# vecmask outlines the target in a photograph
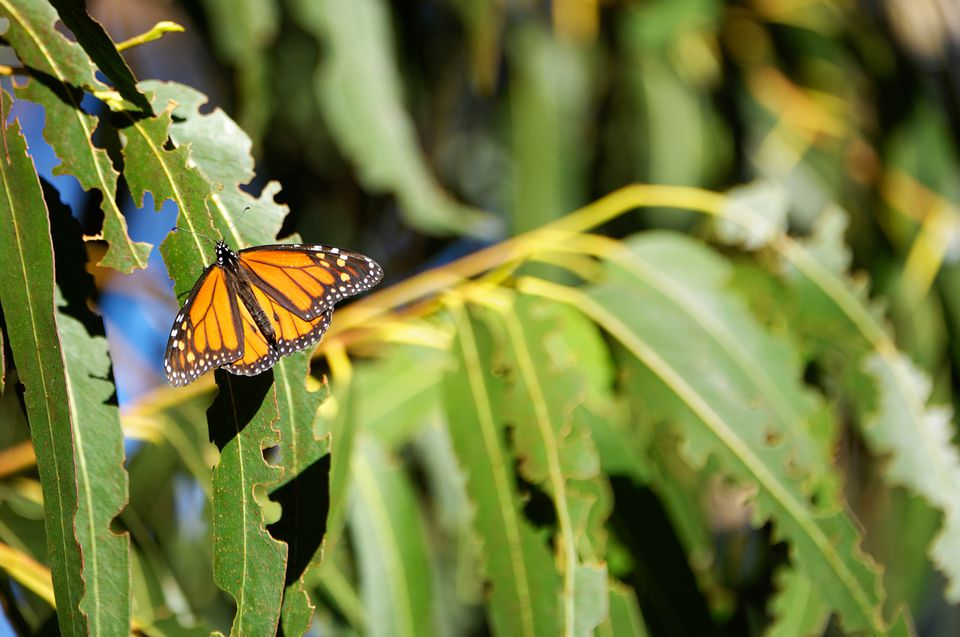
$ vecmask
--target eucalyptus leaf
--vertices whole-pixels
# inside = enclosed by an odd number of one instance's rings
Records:
[[[78,455],[74,435],[76,414],[71,405],[69,386],[55,312],[54,272],[49,223],[40,185],[17,120],[6,125],[12,98],[4,91],[0,91],[2,114],[0,129],[6,153],[0,160],[0,177],[3,195],[0,199],[0,218],[8,231],[0,233],[0,297],[11,350],[20,381],[24,386],[24,401],[30,426],[44,498],[49,561],[57,600],[60,630],[67,635],[86,635],[91,624],[80,608],[85,593],[83,548],[76,541],[76,520],[80,496],[77,480]]]
[[[944,524],[929,549],[932,559],[948,578],[947,598],[954,601],[960,600],[960,458],[952,439],[954,434],[953,413],[951,407],[930,405],[931,383],[928,376],[900,352],[887,334],[881,307],[869,300],[865,280],[850,278],[846,271],[850,260],[849,251],[843,241],[846,219],[840,210],[831,209],[819,219],[812,237],[802,244],[792,244],[787,256],[792,266],[787,272],[787,280],[796,299],[800,329],[809,336],[824,367],[856,399],[865,440],[878,455],[889,456],[883,476],[893,484],[901,485],[922,496],[944,515]]]
[[[136,87],[136,80],[131,70],[102,26],[87,13],[85,0],[51,0],[51,4],[55,7],[64,23],[76,37],[79,43],[104,74],[115,84],[119,93],[145,115],[152,115],[149,103],[146,98]]]
[[[774,346],[750,321],[727,321],[735,306],[716,289],[715,268],[696,267],[694,260],[708,255],[689,240],[652,237],[632,245],[635,257],[622,260],[629,268],[591,289],[584,310],[626,346],[650,370],[644,386],[659,414],[682,424],[685,453],[699,466],[711,454],[716,455],[724,469],[736,478],[757,485],[755,520],[772,519],[778,537],[790,542],[796,567],[817,583],[848,629],[883,633],[902,630],[902,624],[889,625],[881,619],[882,598],[877,565],[858,548],[861,538],[853,521],[839,507],[835,487],[825,488],[814,469],[830,472],[817,444],[805,430],[805,420],[816,412],[810,397],[787,368],[774,388],[769,382],[768,371],[750,364],[749,353]],[[828,497],[821,509],[809,504],[814,483]],[[738,333],[735,350],[724,345],[727,332]],[[793,443],[789,447],[775,443],[788,429]],[[665,260],[672,255],[673,266]]]
[[[213,476],[214,574],[218,586],[233,597],[238,608],[231,629],[231,636],[275,634],[279,624],[288,551],[287,545],[273,538],[265,527],[262,503],[255,496],[257,490],[274,488],[281,476],[283,470],[267,463],[262,450],[278,443],[278,432],[274,425],[278,418],[277,393],[270,373],[251,378],[233,375],[218,369],[216,373],[220,392],[208,411],[208,420],[212,439],[221,451]]]
[[[434,633],[432,622],[430,580],[426,549],[426,536],[419,518],[420,513],[412,486],[397,463],[374,441],[363,437],[359,437],[352,459],[353,485],[350,509],[351,533],[358,555],[361,591],[368,623],[367,634],[414,637]]]
[[[269,527],[272,536],[288,544],[288,554],[282,619],[284,635],[303,635],[309,628],[314,608],[304,581],[307,571],[320,563],[320,547],[325,534],[329,509],[329,455],[330,437],[316,438],[311,428],[323,396],[320,391],[311,392],[304,386],[309,370],[309,353],[301,352],[284,358],[274,367],[279,415],[278,427],[280,438],[277,448],[278,465],[284,469],[283,478],[271,494],[271,499],[282,505],[281,518]]]
[[[101,193],[101,209],[104,215],[103,238],[107,243],[107,251],[99,265],[126,273],[146,267],[151,245],[132,241],[128,235],[126,221],[116,202],[118,176],[105,150],[94,145],[93,134],[98,124],[97,118],[86,114],[81,107],[84,92],[104,88],[94,75],[95,67],[79,45],[66,39],[55,28],[57,14],[48,3],[19,0],[4,0],[0,5],[0,11],[9,21],[6,37],[33,76],[27,84],[15,88],[16,96],[44,106],[46,119],[45,138],[55,150],[62,163],[54,169],[54,174],[75,176],[86,191],[97,190]]]
[[[560,613],[561,581],[542,537],[524,517],[513,468],[516,459],[504,443],[503,423],[498,418],[494,395],[496,380],[492,374],[491,364],[492,340],[481,324],[475,324],[464,307],[453,307],[452,312],[457,332],[454,351],[460,370],[445,377],[445,407],[454,448],[467,475],[467,491],[476,509],[474,527],[476,535],[482,539],[481,559],[484,577],[493,585],[487,613],[497,635],[557,635],[563,625]]]
[[[437,233],[460,233],[488,237],[496,235],[499,225],[494,217],[456,201],[437,183],[418,145],[414,125],[401,100],[401,81],[396,66],[388,7],[382,0],[356,0],[351,2],[298,0],[292,4],[300,23],[323,41],[329,53],[316,75],[315,89],[331,133],[343,151],[357,166],[363,184],[374,191],[395,193],[402,205],[401,211],[410,225],[424,232]],[[358,75],[365,79],[361,82],[356,81]]]

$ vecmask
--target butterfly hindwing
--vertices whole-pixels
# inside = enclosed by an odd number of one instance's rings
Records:
[[[243,336],[246,346],[242,357],[225,368],[232,373],[247,375],[254,375],[260,373],[273,366],[282,355],[287,355],[304,349],[318,342],[331,323],[333,310],[329,310],[311,321],[302,319],[279,304],[260,288],[253,287],[253,296],[269,322],[274,336],[274,344],[270,343],[244,304],[241,302],[241,316],[244,327]]]
[[[281,244],[248,248],[239,252],[240,263],[256,286],[264,289],[274,299],[284,307],[304,319],[311,320],[321,315],[342,299],[370,289],[382,279],[383,271],[377,263],[362,254],[338,248],[319,245],[289,245]]]
[[[242,356],[244,343],[240,330],[240,316],[235,286],[222,268],[212,265],[202,274],[180,311],[171,330],[164,358],[164,368],[168,381],[175,386],[187,385],[209,369],[232,362]]]
[[[268,340],[264,333],[259,327],[245,304],[241,302],[239,305],[242,329],[241,333],[244,346],[242,355],[224,368],[231,373],[250,376],[258,374],[272,367],[280,357],[276,348]]]

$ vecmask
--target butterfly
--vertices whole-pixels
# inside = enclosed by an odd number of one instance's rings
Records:
[[[331,323],[334,304],[343,299],[370,289],[382,280],[383,270],[375,261],[361,254],[340,248],[317,245],[284,244],[256,246],[235,252],[221,240],[216,243],[216,261],[203,271],[179,312],[171,329],[163,363],[167,380],[174,386],[187,385],[212,368],[221,367],[234,374],[253,376],[271,368],[281,356],[302,350],[318,342]]]

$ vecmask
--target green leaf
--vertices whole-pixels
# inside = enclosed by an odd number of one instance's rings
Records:
[[[723,216],[715,220],[718,237],[726,243],[740,246],[747,250],[755,250],[769,242],[774,235],[786,232],[789,202],[786,190],[778,182],[768,181],[759,181],[741,186],[728,190],[729,204],[730,208],[745,208],[758,213],[757,223],[745,226]]]
[[[834,488],[825,489],[814,470],[832,472],[808,427],[818,410],[815,399],[802,386],[795,355],[763,332],[740,306],[720,291],[723,263],[690,240],[670,239],[655,235],[632,243],[633,255],[616,255],[617,269],[609,282],[591,288],[588,296],[572,295],[568,297],[616,338],[650,371],[642,385],[655,412],[680,424],[688,456],[699,465],[712,453],[731,476],[758,486],[755,502],[757,522],[772,519],[777,535],[791,543],[794,566],[814,581],[849,630],[887,631],[881,612],[883,600],[876,566],[859,548],[860,536],[851,520],[838,507],[836,494],[827,499],[825,508],[815,509],[810,502],[815,483],[829,497]],[[789,431],[791,446],[777,444]]]
[[[327,533],[324,543],[325,552],[334,550],[338,544],[345,520],[346,509],[345,504],[351,479],[351,459],[354,452],[354,440],[359,427],[356,415],[359,392],[351,376],[347,375],[333,380],[329,398],[323,402],[317,412],[313,427],[314,435],[330,440],[330,452],[329,500],[330,506],[327,525]]]
[[[7,367],[6,366],[4,342],[4,331],[0,329],[0,399],[2,399],[6,382]]]
[[[79,321],[61,312],[57,316],[58,331],[63,350],[74,442],[76,446],[77,481],[79,490],[78,510],[76,516],[76,536],[83,552],[83,573],[86,589],[80,607],[89,622],[91,634],[126,634],[130,625],[130,548],[129,533],[115,534],[111,529],[112,522],[127,503],[127,474],[124,468],[124,442],[117,407],[108,403],[116,388],[107,379],[111,373],[106,338],[90,336]]]
[[[315,88],[331,133],[343,152],[357,165],[362,183],[374,191],[393,193],[400,199],[402,213],[411,226],[421,231],[433,233],[462,233],[488,237],[497,234],[498,224],[492,216],[457,202],[440,187],[424,159],[413,124],[401,101],[402,87],[393,52],[393,40],[387,6],[382,0],[356,0],[352,2],[298,0],[291,6],[302,27],[310,31],[323,41],[326,54],[317,78]]]
[[[97,80],[94,74],[96,69],[81,47],[70,42],[54,28],[58,16],[49,3],[26,0],[1,0],[0,5],[3,14],[10,21],[7,39],[21,61],[30,71],[51,82],[51,89],[63,93],[73,92],[72,97],[76,97],[79,90],[92,91],[105,89],[104,85]],[[64,98],[71,98],[69,94],[63,94]],[[79,99],[75,102],[79,110]]]
[[[78,505],[77,470],[73,434],[75,428],[55,315],[53,258],[48,217],[37,176],[17,120],[8,125],[0,123],[4,152],[0,157],[0,177],[2,188],[0,199],[0,219],[6,231],[0,233],[0,298],[15,364],[24,387],[24,397],[44,497],[49,559],[57,602],[60,629],[64,635],[87,635],[89,623],[79,608],[85,593],[81,572],[84,558],[76,537],[75,523]],[[7,121],[12,98],[1,90],[2,123]]]
[[[609,618],[599,626],[596,632],[597,637],[646,637],[647,632],[640,608],[633,590],[619,582],[613,581],[608,585],[609,595]]]
[[[254,179],[254,161],[251,155],[252,142],[246,133],[218,107],[201,114],[200,109],[208,100],[207,96],[185,85],[169,82],[142,82],[144,89],[152,92],[154,107],[160,110],[171,102],[175,104],[172,113],[174,120],[169,130],[170,139],[179,146],[189,146],[189,156],[197,169],[213,187],[209,205],[211,215],[222,236],[236,249],[275,242],[288,211],[287,207],[273,201],[281,186],[273,180],[265,185],[258,199],[240,189]]]
[[[510,105],[512,152],[516,168],[514,177],[513,230],[516,234],[537,228],[582,205],[585,196],[589,156],[580,152],[590,132],[593,85],[598,75],[588,47],[555,36],[545,27],[535,23],[514,33],[511,42]]]
[[[749,405],[752,419],[772,444],[786,438],[790,440],[788,453],[791,472],[805,479],[824,505],[839,503],[837,489],[839,477],[831,464],[834,436],[829,411],[822,398],[803,384],[802,362],[792,343],[777,338],[763,329],[739,299],[723,293],[723,287],[731,277],[732,267],[696,242],[676,234],[655,232],[627,242],[632,253],[616,259],[618,276],[629,284],[639,286],[633,293],[634,302],[639,308],[649,296],[658,303],[644,313],[652,324],[658,319],[656,337],[665,343],[671,341],[669,329],[684,330],[692,336],[685,341],[686,356],[692,361],[698,357],[716,366],[697,374],[703,382],[702,392],[714,403],[723,404],[735,413],[738,405]]]
[[[374,440],[364,437],[359,439],[352,458],[353,486],[350,508],[350,529],[357,556],[362,596],[366,613],[368,635],[398,635],[410,637],[433,634],[430,578],[425,541],[427,537],[420,519],[420,512],[412,485],[400,466]]]
[[[345,619],[347,625],[357,633],[364,634],[366,625],[363,603],[353,581],[353,557],[346,542],[333,545],[324,545],[324,561],[320,568],[313,571],[310,580],[311,585],[320,588],[329,603],[329,609],[334,610]],[[318,624],[321,613],[326,610],[322,605],[317,618]]]
[[[875,452],[890,459],[885,466],[885,476],[894,484],[903,486],[922,496],[934,507],[943,512],[943,525],[929,548],[931,560],[948,578],[946,597],[953,602],[960,601],[960,502],[952,496],[960,497],[960,460],[953,442],[952,410],[949,406],[927,407],[931,391],[930,379],[904,356],[890,357],[875,353],[864,359],[864,370],[876,380],[880,403],[877,410],[864,424],[863,435]],[[903,423],[917,423],[917,429],[905,427]]]
[[[354,381],[360,396],[376,396],[377,400],[360,401],[356,406],[357,414],[356,419],[364,431],[375,437],[390,448],[395,448],[411,440],[429,423],[430,417],[438,415],[442,409],[442,379],[451,366],[449,353],[440,349],[415,346],[398,346],[380,359],[356,368]]]
[[[497,381],[492,374],[490,359],[493,346],[490,337],[481,326],[475,324],[462,306],[453,306],[452,312],[457,335],[453,349],[460,368],[445,377],[445,405],[453,445],[467,476],[467,491],[476,508],[474,528],[483,545],[481,556],[484,575],[492,588],[487,608],[490,621],[497,635],[558,635],[561,627],[559,600],[561,583],[543,538],[524,517],[513,468],[515,459],[504,443],[505,434],[493,395]]]
[[[477,620],[475,609],[482,606],[484,599],[483,582],[476,576],[480,569],[479,547],[475,541],[472,528],[473,510],[466,488],[466,480],[453,448],[449,430],[441,420],[436,420],[424,428],[412,443],[416,453],[417,465],[422,468],[426,490],[432,503],[430,510],[431,533],[430,554],[434,575],[434,615],[437,625],[435,633],[441,635],[454,635],[469,632]]]
[[[10,20],[6,36],[22,62],[34,75],[27,85],[14,88],[18,97],[44,106],[46,121],[44,136],[54,149],[62,163],[53,170],[56,175],[74,175],[86,192],[95,189],[101,192],[101,209],[104,215],[103,237],[109,247],[99,265],[126,273],[145,267],[151,248],[148,243],[134,242],[129,238],[125,218],[116,203],[117,174],[105,150],[94,145],[92,135],[97,126],[97,119],[84,113],[80,105],[84,91],[103,87],[95,78],[93,65],[79,45],[64,38],[55,28],[57,17],[49,3],[21,0],[1,0],[0,10]]]
[[[151,192],[157,209],[169,198],[179,207],[177,226],[189,231],[171,234],[162,244],[160,250],[174,284],[174,293],[178,296],[190,290],[203,270],[214,261],[214,245],[201,235],[212,236],[216,234],[207,203],[215,189],[193,165],[188,147],[183,145],[168,150],[168,143],[172,106],[154,108],[158,113],[155,117],[143,119],[128,118],[120,129],[124,142],[123,151],[125,166],[124,174],[134,201],[142,207],[145,192]]]
[[[85,0],[50,0],[63,22],[76,37],[79,43],[96,64],[99,69],[112,81],[122,96],[146,115],[152,114],[149,102],[143,94],[137,90],[135,77],[109,36],[98,22],[92,19],[87,12]]]
[[[309,627],[314,608],[304,583],[306,572],[320,562],[320,547],[325,533],[329,508],[329,435],[318,439],[311,428],[323,395],[319,392],[309,392],[304,384],[309,371],[309,352],[301,352],[282,359],[274,368],[278,404],[280,440],[277,449],[278,465],[284,469],[283,479],[271,493],[271,498],[282,505],[281,519],[269,526],[271,534],[288,545],[286,584],[282,617],[284,635],[303,635]]]
[[[128,462],[130,477],[130,503],[121,517],[142,557],[147,583],[137,584],[135,561],[135,606],[139,616],[147,608],[153,609],[155,616],[163,617],[173,613],[180,622],[189,624],[199,616],[216,625],[228,624],[230,616],[221,610],[224,597],[217,589],[214,579],[213,557],[214,541],[210,520],[212,505],[211,468],[216,462],[218,452],[210,442],[205,412],[213,398],[213,392],[206,392],[166,408],[157,415],[155,426],[163,438],[141,446]],[[141,593],[150,580],[156,580],[156,603],[144,603]],[[198,508],[195,515],[180,516],[177,509],[185,505]]]
[[[564,635],[588,634],[606,617],[606,569],[598,562],[605,551],[604,521],[609,514],[610,489],[600,475],[600,460],[586,424],[574,417],[576,408],[585,402],[588,387],[577,345],[570,339],[584,319],[577,313],[554,302],[527,297],[507,298],[496,304],[496,314],[504,331],[504,359],[497,361],[501,373],[509,379],[494,396],[495,414],[513,425],[513,439],[524,479],[540,487],[552,498],[557,518],[558,567],[563,581],[561,596]]]
[[[808,244],[791,244],[787,255],[793,267],[789,273],[789,280],[796,296],[801,328],[809,337],[826,370],[838,376],[863,414],[862,429],[865,440],[876,455],[888,457],[883,476],[892,483],[903,486],[926,499],[929,504],[943,513],[943,525],[930,548],[931,559],[948,578],[947,597],[954,602],[960,600],[960,457],[953,442],[952,411],[948,406],[929,406],[931,384],[929,378],[898,350],[886,332],[879,307],[869,302],[865,283],[848,279],[845,273],[850,261],[849,253],[843,242],[846,219],[840,210],[832,210],[822,216]]]
[[[277,394],[272,374],[268,373],[253,377],[239,377],[218,369],[215,373],[220,392],[208,411],[208,421],[212,439],[220,450],[220,459],[213,473],[214,574],[218,586],[233,597],[237,607],[230,635],[274,635],[278,627],[283,594],[287,545],[273,538],[265,527],[262,507],[255,494],[274,487],[281,476],[282,470],[267,463],[262,451],[277,444],[279,436],[274,424],[278,418]]]
[[[808,578],[794,569],[785,567],[778,572],[776,578],[778,591],[772,599],[769,612],[773,618],[773,622],[765,633],[766,637],[804,637],[808,635],[822,635],[826,629],[830,618],[829,607],[825,604],[820,592]]]

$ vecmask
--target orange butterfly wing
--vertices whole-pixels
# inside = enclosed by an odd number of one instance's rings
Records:
[[[318,342],[331,323],[333,312],[332,308],[311,321],[306,321],[281,306],[261,289],[253,287],[254,296],[266,315],[275,335],[275,345],[270,343],[244,304],[239,304],[243,326],[244,351],[243,356],[224,368],[233,373],[245,375],[256,375],[273,366],[281,355],[287,355],[304,349]]]
[[[372,288],[382,279],[383,271],[377,263],[362,254],[338,248],[319,245],[287,245],[281,244],[249,248],[239,251],[240,264],[256,288],[260,288],[279,304],[300,317],[309,321],[324,313],[340,300]]]
[[[168,381],[175,386],[185,386],[210,369],[236,360],[243,355],[244,343],[241,332],[240,313],[234,284],[222,268],[212,264],[205,271],[195,285],[173,324],[164,357],[164,367]]]

